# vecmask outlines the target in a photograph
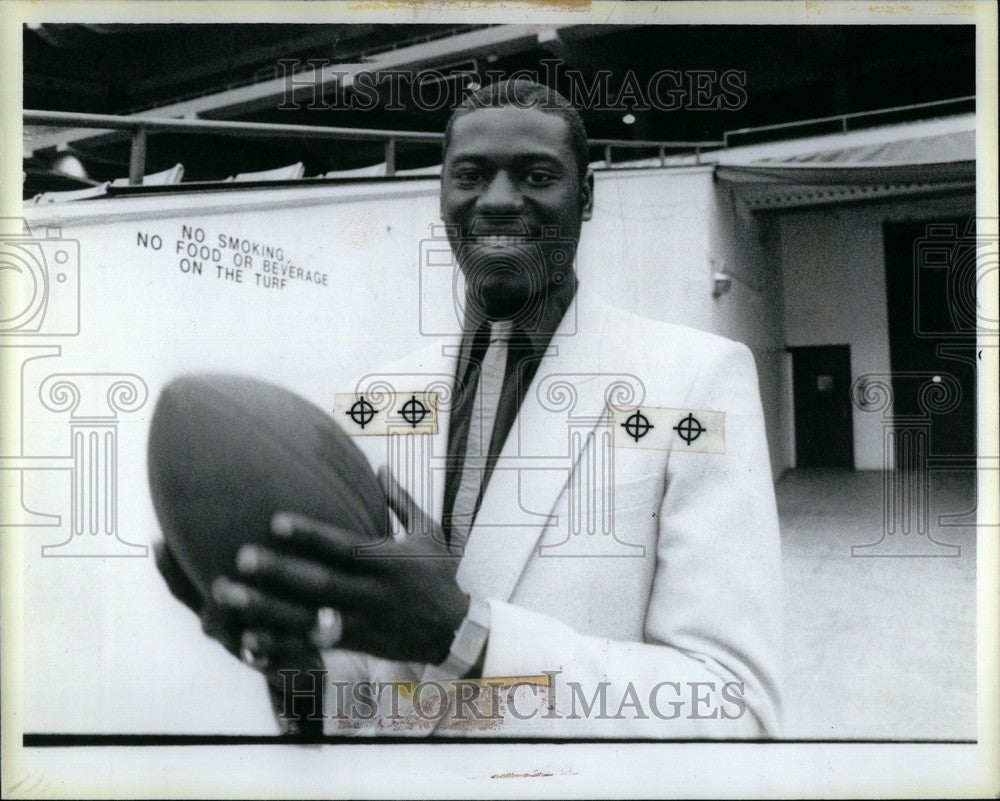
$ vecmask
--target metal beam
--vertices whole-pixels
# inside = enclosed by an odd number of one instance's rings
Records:
[[[224,135],[231,135],[252,138],[292,138],[367,141],[384,141],[395,140],[418,143],[440,143],[444,133],[436,132],[404,131],[380,129],[348,128],[234,121],[158,118],[89,114],[70,112],[27,110],[23,114],[25,125],[81,126],[90,129],[101,129],[133,132],[142,129],[158,132]]]
[[[614,139],[599,138],[597,139],[588,139],[588,144],[592,146],[602,146],[607,147],[641,149],[647,148],[654,149],[690,149],[708,147],[722,147],[724,143],[720,140],[716,141],[685,141]]]
[[[133,132],[141,130],[171,133],[230,135],[252,138],[277,138],[284,137],[310,139],[427,143],[441,143],[444,133],[427,131],[405,131],[390,129],[347,128],[288,124],[235,121],[138,117],[37,110],[26,110],[23,115],[24,125],[79,127]],[[632,149],[686,149],[723,146],[721,141],[601,139],[588,139],[588,145]]]

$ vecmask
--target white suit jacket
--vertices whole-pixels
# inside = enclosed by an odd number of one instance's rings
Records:
[[[779,720],[779,665],[782,604],[778,523],[755,364],[749,348],[715,335],[633,316],[581,292],[571,305],[542,360],[492,474],[458,568],[457,581],[467,594],[490,605],[490,630],[482,675],[512,677],[556,673],[546,717],[504,714],[502,721],[476,727],[441,726],[436,733],[555,737],[734,738],[775,736]],[[357,386],[381,380],[405,392],[427,389],[443,392],[436,435],[356,438],[374,465],[387,460],[402,485],[441,521],[448,428],[448,398],[460,342],[435,342],[388,369],[367,375]],[[612,447],[609,402],[617,406],[722,411],[725,415],[725,454]],[[420,678],[422,666],[396,663],[341,651],[326,655],[331,679],[396,681]],[[358,733],[402,732],[380,720],[363,724]],[[744,710],[718,698],[724,684],[744,701]],[[671,715],[671,701],[685,701],[679,714]],[[600,695],[607,695],[607,713],[600,716]]]

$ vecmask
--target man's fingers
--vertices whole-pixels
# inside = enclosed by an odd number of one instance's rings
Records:
[[[296,632],[306,632],[314,625],[316,617],[315,612],[309,608],[259,591],[251,587],[220,577],[213,584],[213,599],[220,606],[236,614],[247,629],[263,626]]]
[[[316,649],[305,634],[295,634],[268,628],[257,628],[244,631],[241,638],[241,645],[251,653],[266,659],[270,667],[278,667],[297,666],[315,653]]]
[[[338,611],[340,626],[336,643],[331,646],[316,642],[317,634],[315,629],[307,633],[296,633],[265,627],[257,627],[243,632],[240,641],[242,650],[254,660],[252,666],[259,670],[265,671],[304,664],[320,653],[320,648],[348,648],[352,642],[357,642],[359,620],[352,616],[345,617]]]
[[[326,561],[346,563],[353,562],[355,549],[361,540],[356,535],[344,530],[298,514],[287,512],[277,512],[272,519],[271,537],[274,542],[322,558]]]
[[[247,545],[240,549],[237,558],[237,569],[257,586],[272,590],[285,597],[294,597],[316,607],[345,604],[350,606],[370,588],[370,580],[365,576],[350,572],[336,565],[323,563],[254,545]]]

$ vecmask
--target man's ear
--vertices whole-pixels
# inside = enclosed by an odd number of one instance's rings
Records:
[[[588,169],[586,175],[581,183],[580,189],[581,209],[581,220],[586,221],[592,219],[594,196],[594,174],[592,170]]]

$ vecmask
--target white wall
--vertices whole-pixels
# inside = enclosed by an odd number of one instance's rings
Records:
[[[885,222],[916,221],[974,213],[973,198],[964,196],[946,199],[902,201],[858,206],[783,212],[776,215],[780,269],[784,279],[785,328],[788,347],[850,344],[852,381],[866,372],[890,372],[884,251],[882,227]],[[882,469],[883,461],[881,415],[853,410],[855,469]]]

